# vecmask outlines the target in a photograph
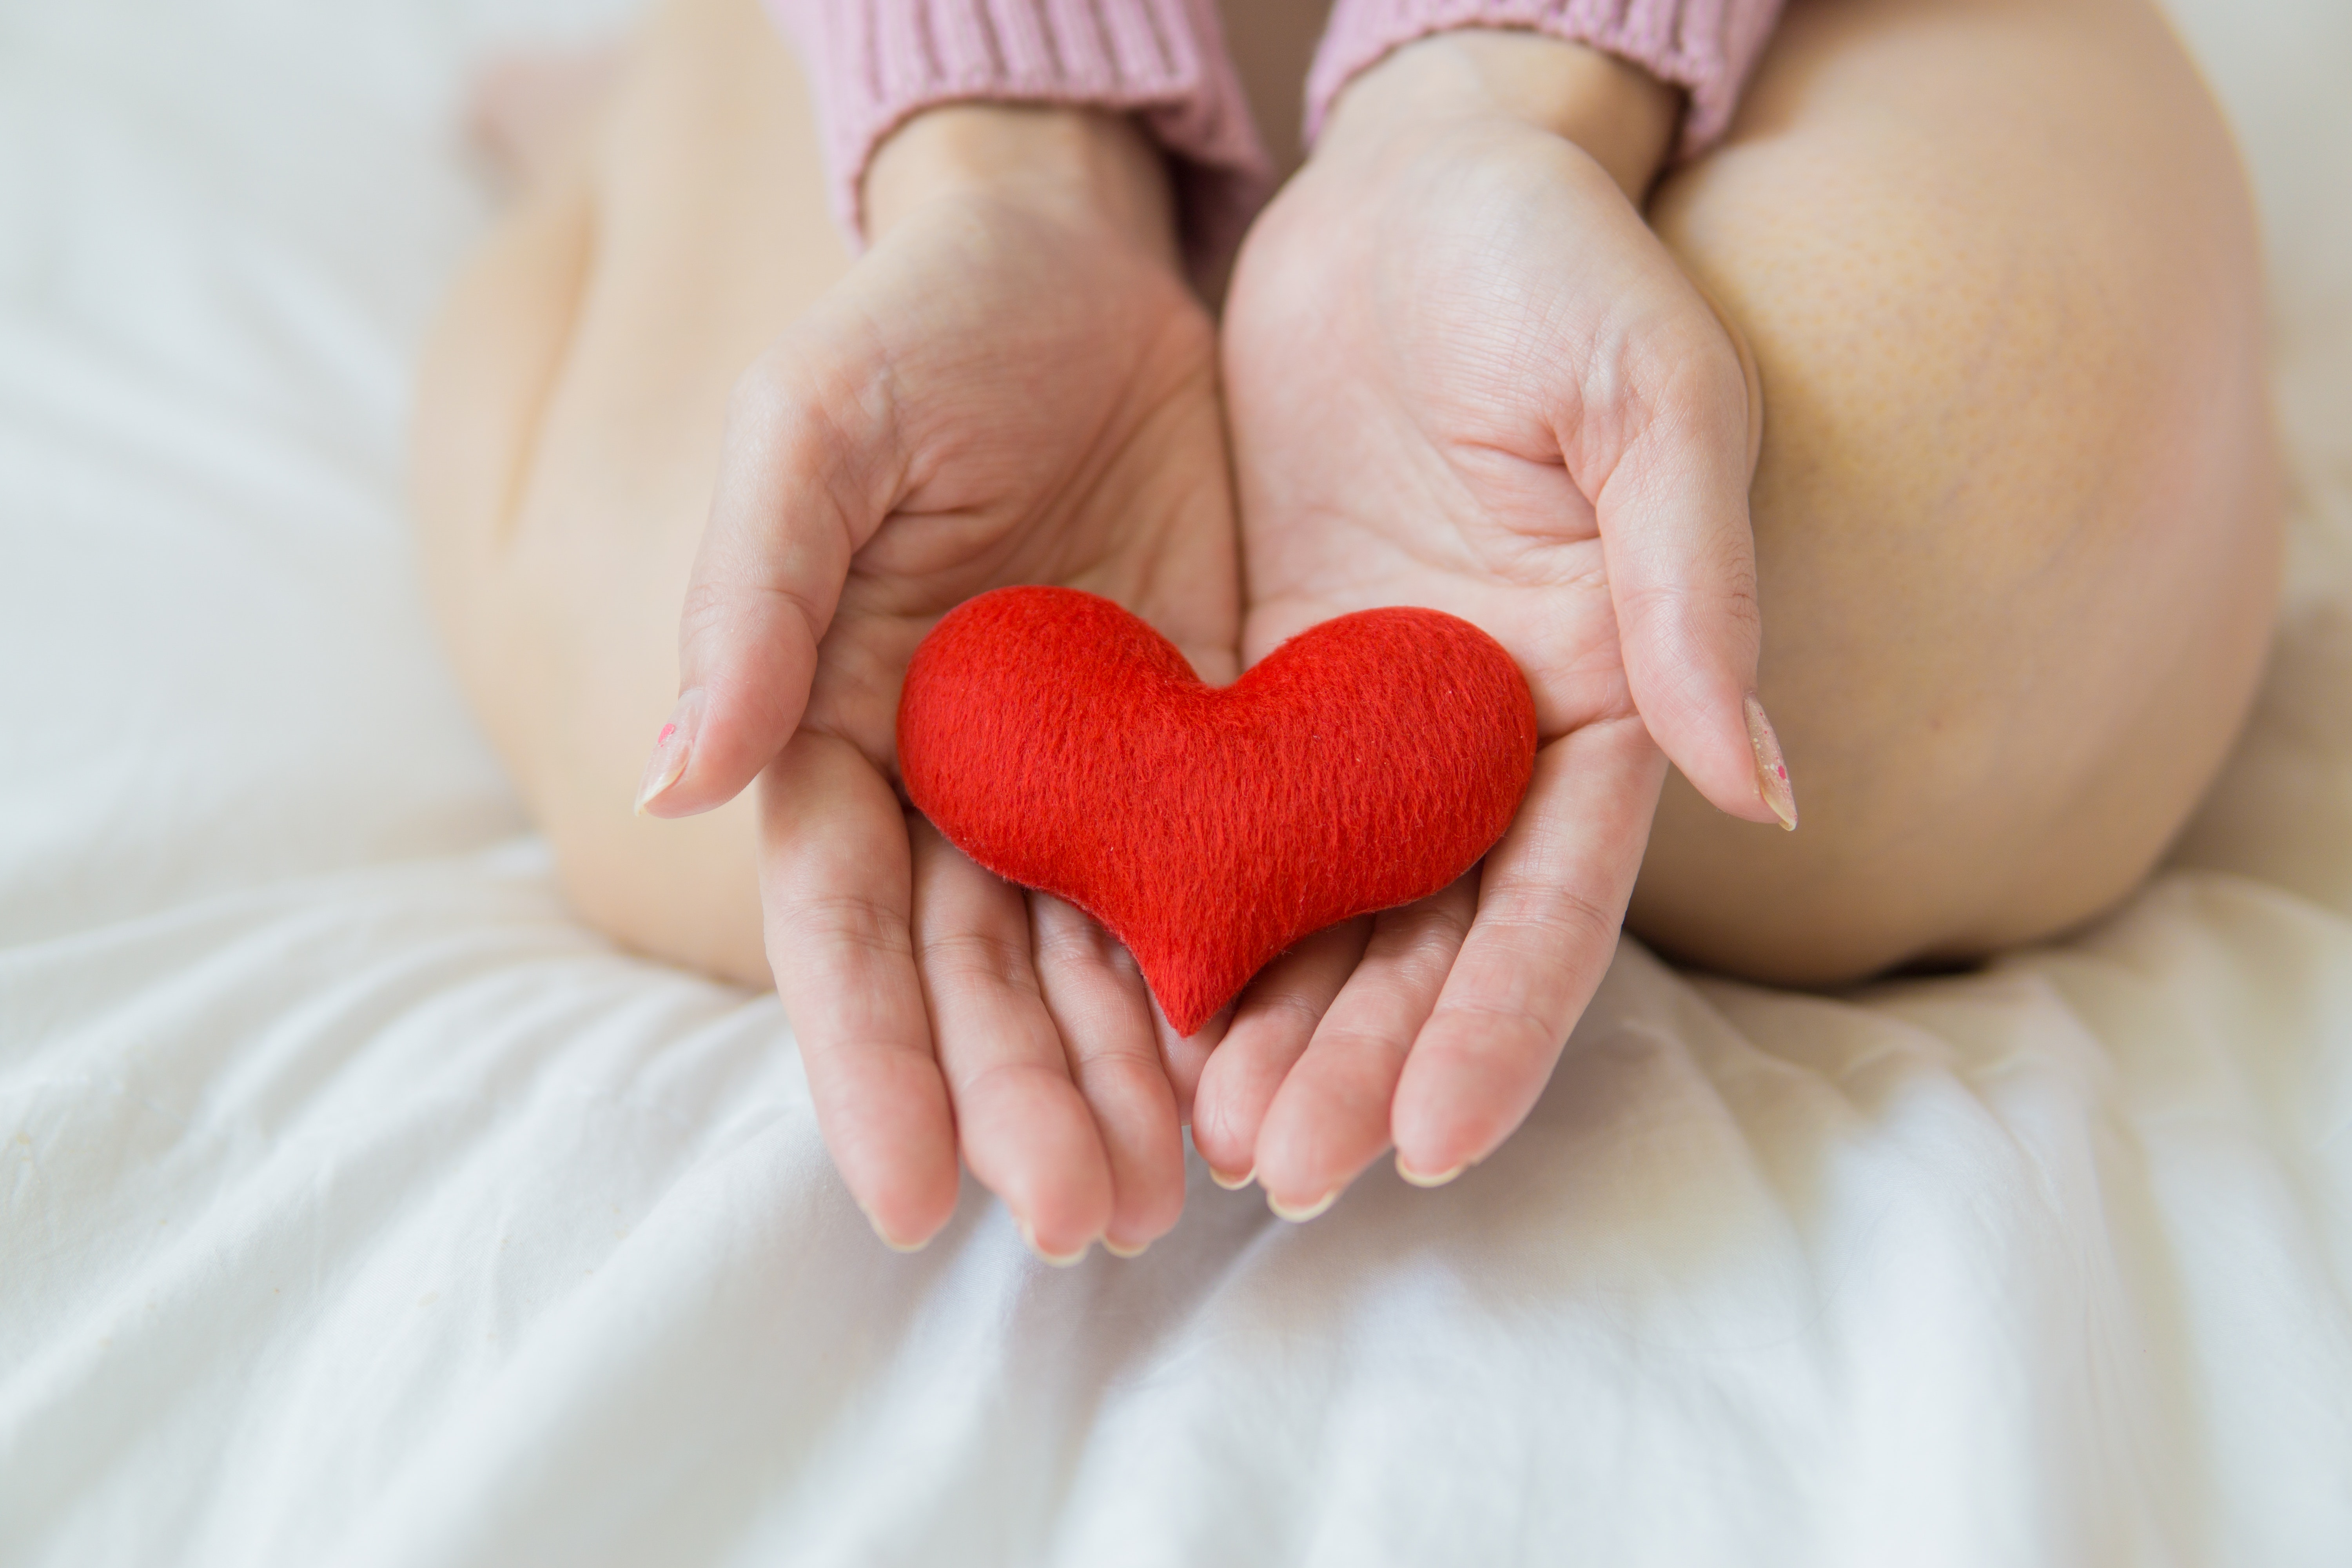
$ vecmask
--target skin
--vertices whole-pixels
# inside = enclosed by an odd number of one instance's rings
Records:
[[[866,186],[876,249],[738,385],[712,521],[685,602],[680,703],[649,768],[653,811],[681,816],[726,801],[762,770],[762,886],[770,959],[844,1174],[888,1238],[928,1235],[952,1205],[956,1131],[973,1173],[1013,1203],[1042,1253],[1066,1258],[1099,1237],[1131,1250],[1174,1222],[1181,1159],[1150,1005],[1056,1007],[1058,991],[1137,991],[1109,944],[1046,943],[1051,920],[903,816],[889,782],[898,681],[919,635],[962,597],[1004,582],[1061,581],[1107,593],[1157,620],[1211,680],[1231,677],[1237,595],[1208,321],[1178,280],[1166,190],[1129,127],[1095,116],[977,108],[934,111],[886,143]],[[1439,603],[1495,630],[1531,675],[1547,745],[1521,816],[1483,870],[1466,932],[1454,914],[1471,888],[1378,923],[1319,1042],[1297,1050],[1259,1004],[1217,1056],[1255,1086],[1284,1056],[1297,1064],[1266,1115],[1276,1149],[1307,1149],[1305,1187],[1278,1164],[1266,1183],[1277,1210],[1313,1211],[1401,1130],[1401,1169],[1438,1180],[1481,1157],[1522,1118],[1612,953],[1661,774],[1660,743],[1732,810],[1768,821],[1745,718],[1759,634],[1744,504],[1755,419],[1738,348],[1602,167],[1520,114],[1551,114],[1571,128],[1629,125],[1618,160],[1637,191],[1664,153],[1674,101],[1641,74],[1570,46],[1487,37],[1408,50],[1352,89],[1317,160],[1267,216],[1235,279],[1226,330],[1244,489],[1285,550],[1264,551],[1245,652],[1255,656],[1312,622],[1373,602]],[[1621,333],[1634,346],[1603,365],[1584,341],[1562,344],[1591,389],[1491,374],[1527,322],[1487,311],[1439,321],[1443,359],[1399,368],[1456,386],[1448,429],[1405,491],[1382,450],[1411,436],[1412,408],[1383,423],[1283,375],[1335,338],[1310,308],[1332,259],[1317,246],[1286,279],[1279,258],[1376,191],[1444,267],[1444,231],[1470,245],[1500,205],[1559,196],[1549,224],[1525,223],[1495,282],[1543,267],[1601,210],[1618,229],[1559,299],[1614,302],[1582,334]],[[1360,341],[1337,336],[1341,363],[1377,356],[1389,239],[1370,225],[1352,289]],[[1452,482],[1461,535],[1434,555],[1396,529],[1318,528],[1313,519],[1416,515]],[[1516,167],[1515,132],[1559,158],[1451,215],[1441,204],[1463,167]],[[1370,558],[1391,563],[1370,588],[1329,568]],[[1337,420],[1286,431],[1278,410],[1311,405]],[[1580,510],[1598,521],[1555,539],[1553,519]],[[1563,400],[1592,408],[1572,430],[1553,422]],[[1565,70],[1526,62],[1528,47],[1568,56]]]
[[[1759,412],[1738,342],[1643,223],[1635,204],[1664,156],[1677,106],[1658,82],[1589,50],[1533,37],[1479,33],[1444,37],[1398,51],[1349,88],[1309,164],[1261,218],[1239,263],[1225,321],[1225,359],[1252,586],[1244,654],[1255,658],[1308,624],[1377,604],[1430,604],[1486,626],[1516,658],[1534,690],[1541,744],[1528,801],[1479,875],[1423,909],[1381,918],[1335,997],[1325,965],[1297,984],[1277,973],[1244,1008],[1204,1073],[1195,1135],[1213,1164],[1249,1159],[1278,1211],[1312,1212],[1393,1142],[1407,1178],[1433,1184],[1482,1158],[1523,1118],[1612,956],[1668,755],[1726,812],[1770,823],[1743,715],[1760,635],[1746,501]]]
[[[887,1241],[918,1245],[953,1210],[959,1160],[1002,1197],[1043,1255],[1137,1249],[1174,1224],[1182,1201],[1181,1120],[1224,1180],[1254,1172],[1279,1213],[1311,1215],[1391,1145],[1408,1176],[1443,1180],[1492,1151],[1525,1116],[1614,947],[1620,919],[1683,958],[1764,979],[1820,984],[2060,931],[2124,895],[2196,800],[2242,714],[2266,636],[2276,549],[2249,223],[2227,141],[2161,25],[2136,4],[1799,5],[1783,23],[1726,149],[1656,181],[1677,104],[1662,86],[1587,50],[1521,35],[1452,34],[1400,50],[1348,89],[1311,160],[1252,232],[1217,331],[1177,276],[1167,177],[1131,125],[1097,113],[971,106],[919,115],[883,147],[863,193],[875,245],[853,265],[831,237],[803,86],[756,13],[732,0],[680,0],[658,15],[573,159],[545,175],[455,295],[419,400],[418,481],[429,563],[453,654],[588,917],[631,946],[782,991],[843,1178]],[[961,596],[1008,581],[1070,582],[1129,603],[1220,679],[1304,624],[1370,603],[1433,603],[1486,625],[1530,674],[1545,742],[1536,788],[1502,847],[1454,889],[1302,942],[1200,1038],[1171,1038],[1122,952],[1079,915],[983,877],[898,804],[887,729],[907,651]],[[1761,795],[1744,700],[1755,690],[1784,728],[1806,826],[1784,835]],[[625,812],[646,741],[667,721],[687,743],[656,750],[656,820]]]
[[[725,802],[761,773],[761,889],[768,952],[836,1160],[885,1239],[909,1246],[935,1232],[955,1205],[957,1154],[1012,1205],[1042,1253],[1072,1257],[1097,1239],[1139,1248],[1175,1222],[1183,1186],[1178,1112],[1134,963],[1068,910],[984,874],[902,806],[894,791],[895,712],[908,658],[940,616],[971,595],[1007,583],[1056,583],[1114,597],[1153,622],[1213,680],[1234,675],[1239,586],[1210,319],[1181,278],[1165,175],[1134,127],[1108,117],[972,109],[937,111],[891,139],[866,186],[875,248],[741,379],[730,407],[713,517],[685,600],[679,741],[684,771],[654,808],[673,816]]]

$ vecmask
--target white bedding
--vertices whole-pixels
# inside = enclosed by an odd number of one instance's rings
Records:
[[[924,1255],[879,1248],[828,1167],[777,1005],[618,955],[572,922],[431,644],[401,508],[400,425],[418,329],[485,209],[457,153],[449,107],[465,66],[498,38],[584,28],[618,7],[530,0],[0,0],[0,1563],[15,1565],[928,1563],[2332,1564],[2352,1562],[2352,11],[2338,0],[2179,1],[2255,164],[2273,250],[2280,393],[2296,483],[2291,614],[2257,723],[2171,870],[2095,932],[1969,975],[1822,1000],[1681,977],[1629,942],[1531,1122],[1489,1165],[1432,1194],[1376,1172],[1324,1219],[1292,1228],[1198,1169],[1182,1226],[1140,1261],[1044,1269],[979,1190]]]

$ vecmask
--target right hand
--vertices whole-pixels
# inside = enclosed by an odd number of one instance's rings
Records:
[[[1093,110],[969,105],[926,111],[885,143],[866,181],[874,247],[741,377],[730,411],[714,508],[683,607],[679,703],[648,765],[643,810],[670,818],[714,808],[761,777],[761,871],[767,955],[798,1039],[824,1136],[850,1190],[887,1242],[919,1246],[948,1220],[958,1200],[958,1149],[1043,1255],[1068,1258],[1097,1239],[1132,1251],[1174,1225],[1185,1184],[1179,1108],[1192,1077],[1124,949],[1080,912],[984,873],[902,805],[894,788],[896,711],[908,658],[939,616],[975,594],[1011,584],[1066,584],[1118,600],[1171,638],[1212,683],[1236,673],[1239,574],[1212,322],[1182,278],[1164,164],[1131,122]]]

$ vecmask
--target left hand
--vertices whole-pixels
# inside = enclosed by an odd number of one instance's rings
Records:
[[[1516,820],[1480,868],[1429,900],[1310,938],[1258,978],[1202,1072],[1192,1104],[1195,1145],[1229,1183],[1252,1169],[1278,1213],[1303,1218],[1324,1206],[1392,1142],[1407,1178],[1432,1184],[1487,1156],[1527,1115],[1611,959],[1669,758],[1723,811],[1759,824],[1777,819],[1764,789],[1787,781],[1754,695],[1759,629],[1747,500],[1761,428],[1755,384],[1736,338],[1645,224],[1636,204],[1664,153],[1676,108],[1668,89],[1606,56],[1528,34],[1462,31],[1408,45],[1349,85],[1310,162],[1259,220],[1238,263],[1222,335],[1252,602],[1243,633],[1245,661],[1321,619],[1381,604],[1430,605],[1481,625],[1512,654],[1531,681],[1540,736],[1533,784]]]

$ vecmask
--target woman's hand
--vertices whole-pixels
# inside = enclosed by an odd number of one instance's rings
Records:
[[[761,877],[767,953],[799,1042],[825,1140],[850,1188],[887,1241],[917,1246],[946,1221],[957,1201],[958,1148],[1043,1254],[1074,1256],[1096,1239],[1136,1249],[1175,1223],[1184,1188],[1178,1099],[1149,997],[1129,955],[1081,914],[983,873],[902,806],[894,790],[896,712],[907,659],[937,617],[971,595],[1007,583],[1061,583],[1113,597],[1167,634],[1212,682],[1234,675],[1238,610],[1234,530],[1211,322],[1182,280],[1162,160],[1129,121],[1087,110],[957,105],[919,115],[884,145],[866,182],[873,249],[741,379],[730,411],[714,510],[683,609],[680,700],[648,763],[642,808],[669,817],[712,808],[761,777]]]
[[[1737,340],[1643,223],[1637,204],[1674,129],[1675,100],[1657,82],[1603,56],[1528,34],[1451,33],[1402,48],[1349,87],[1309,163],[1258,222],[1238,264],[1223,333],[1251,596],[1243,649],[1253,661],[1307,625],[1370,605],[1407,603],[1444,608],[1486,627],[1529,677],[1542,740],[1528,799],[1482,869],[1424,903],[1322,934],[1279,961],[1245,994],[1193,1099],[1194,1142],[1229,1179],[1253,1168],[1277,1210],[1298,1218],[1318,1210],[1392,1142],[1407,1178],[1433,1184],[1486,1156],[1527,1115],[1612,956],[1668,758],[1724,811],[1762,824],[1794,816],[1777,746],[1753,697],[1759,631],[1746,496],[1761,432],[1756,386]]]

